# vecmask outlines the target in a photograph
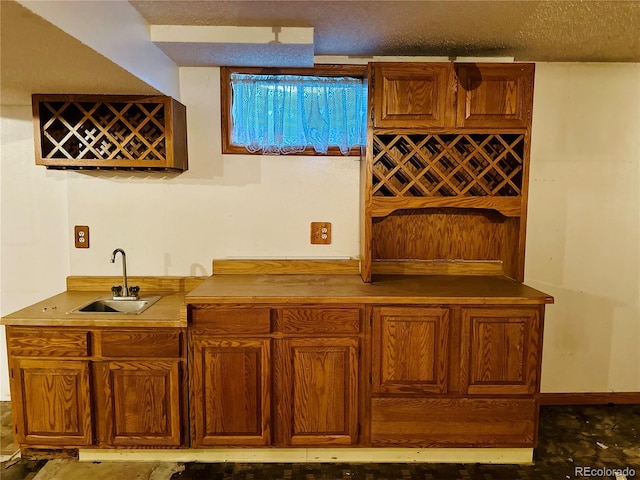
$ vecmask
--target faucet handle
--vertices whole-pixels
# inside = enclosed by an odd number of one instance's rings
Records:
[[[138,286],[132,286],[130,287],[129,288],[129,295],[132,296],[138,296],[139,290],[140,292],[140,287]]]
[[[122,292],[122,286],[112,286],[111,289],[112,292],[114,297],[119,296],[121,296]]]

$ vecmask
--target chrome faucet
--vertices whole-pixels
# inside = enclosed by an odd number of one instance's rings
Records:
[[[111,263],[115,263],[116,255],[120,252],[122,256],[123,276],[123,284],[121,288],[116,286],[112,287],[113,297],[115,299],[121,299],[134,300],[138,299],[138,295],[139,287],[133,287],[129,288],[128,283],[126,267],[126,256],[125,252],[120,248],[116,248],[112,253],[110,261]]]

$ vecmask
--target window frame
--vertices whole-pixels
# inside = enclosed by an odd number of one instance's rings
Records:
[[[278,155],[264,152],[249,152],[243,145],[236,145],[231,142],[232,124],[231,106],[232,102],[231,73],[248,74],[279,75],[300,75],[334,77],[340,77],[344,76],[367,79],[367,65],[356,64],[352,65],[330,65],[326,64],[309,68],[274,68],[252,67],[220,67],[221,122],[222,146],[222,154],[264,155]],[[318,153],[311,146],[307,146],[304,151],[289,155],[314,156],[361,156],[361,151],[364,147],[351,149],[348,155],[343,155],[337,146],[329,147],[326,154]]]

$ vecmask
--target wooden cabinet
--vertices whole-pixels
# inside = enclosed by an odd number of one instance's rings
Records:
[[[10,361],[10,369],[13,413],[15,421],[16,442],[21,445],[65,447],[90,446],[93,442],[93,420],[91,412],[91,403],[89,362],[85,360],[61,360],[34,358],[17,358]]]
[[[73,169],[98,168],[102,169],[187,170],[186,107],[170,97],[162,96],[83,95],[37,94],[32,97],[35,135],[36,164],[52,168],[69,168]]]
[[[192,420],[192,446],[199,447],[225,445],[249,445],[256,446],[271,444],[271,371],[270,338],[254,339],[250,338],[228,339],[209,337],[192,338],[192,359],[190,373],[190,389]]]
[[[541,331],[540,315],[537,309],[507,308],[471,308],[462,310],[462,340],[461,347],[462,386],[465,393],[483,395],[503,395],[532,394],[536,392],[539,382],[539,368],[541,360]]]
[[[276,332],[282,332],[283,339],[276,339],[277,358],[274,364],[274,397],[276,401],[276,440],[278,444],[298,446],[347,445],[358,443],[358,417],[359,365],[358,361],[362,311],[361,307],[324,305],[320,306],[302,306],[273,308]]]
[[[189,384],[191,430],[191,446],[196,447],[216,446],[269,445],[272,440],[271,415],[271,318],[270,309],[265,307],[219,306],[202,305],[190,309],[189,316],[190,325],[189,342],[190,367]]]
[[[449,338],[449,310],[444,308],[410,307],[376,307],[373,311],[373,347],[372,390],[376,393],[406,394],[411,393],[443,393],[447,391],[447,377],[449,366],[448,356]]]
[[[283,444],[296,446],[319,445],[346,445],[358,443],[358,337],[347,338],[297,338],[275,341],[281,343],[282,355],[281,362],[274,367],[279,374],[279,381],[276,396],[279,400],[276,407],[281,424],[279,427]]]
[[[179,329],[124,329],[102,328],[73,329],[67,328],[9,327],[7,331],[12,396],[16,427],[17,441],[21,446],[37,448],[109,446],[181,446],[184,440],[185,350],[184,332]]]
[[[96,385],[99,396],[97,400],[99,418],[98,435],[101,443],[110,446],[180,446],[183,442],[183,431],[184,361],[184,333],[177,330],[123,330],[111,329],[93,333],[99,346],[102,359],[94,362]]]
[[[455,70],[458,81],[456,126],[464,128],[525,128],[530,126],[531,122],[533,98],[534,64],[516,64],[507,65],[497,64],[455,64]]]
[[[534,64],[407,63],[371,63],[370,75],[372,79],[373,102],[371,119],[373,128],[386,128],[390,129],[405,128],[417,129],[474,128],[526,128],[530,126],[533,96]]]
[[[94,440],[91,391],[90,384],[89,335],[87,331],[71,329],[22,328],[6,327],[9,360],[11,393],[16,436],[16,442],[22,445],[65,447],[90,446]]]
[[[359,364],[358,360],[362,309],[358,307],[306,306],[195,305],[190,311],[190,382],[192,447],[221,445],[236,446],[266,445],[287,446],[355,445],[358,441]]]
[[[523,282],[534,71],[534,64],[372,63],[370,67],[369,134],[365,161],[362,167],[361,276],[367,283],[376,273],[395,273],[504,275]]]
[[[537,435],[538,410],[535,396],[539,388],[543,307],[464,307],[451,305],[447,307],[412,307],[384,306],[372,307],[372,333],[371,444],[375,446],[534,446]]]
[[[453,82],[453,70],[450,63],[430,63],[422,64],[400,63],[381,63],[372,65],[372,76],[375,86],[373,90],[374,96],[373,123],[375,127],[386,128],[409,127],[424,127],[428,128],[439,127],[453,127],[455,123],[455,92]]]

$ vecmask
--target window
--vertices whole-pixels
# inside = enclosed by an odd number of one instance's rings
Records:
[[[312,155],[358,155],[366,140],[367,85],[364,80],[365,66],[327,66],[322,68],[304,69],[273,69],[221,68],[221,74],[223,153],[285,154],[290,153]]]

